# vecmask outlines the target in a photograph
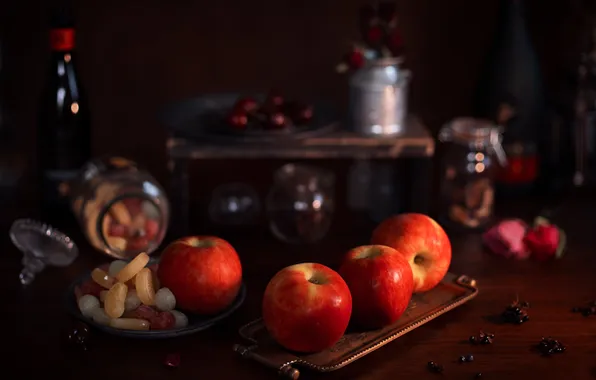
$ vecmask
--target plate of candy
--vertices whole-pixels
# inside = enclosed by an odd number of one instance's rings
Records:
[[[236,298],[228,308],[219,314],[206,316],[187,313],[176,308],[176,296],[167,288],[161,287],[157,278],[158,260],[151,259],[144,252],[129,261],[117,260],[94,269],[73,282],[69,287],[65,296],[67,311],[76,318],[104,332],[121,337],[148,339],[161,339],[189,335],[206,329],[233,313],[243,302],[246,296],[246,286],[242,284]]]
[[[253,142],[257,143],[279,141],[280,138],[304,138],[332,131],[337,125],[337,117],[328,105],[319,103],[315,104],[284,97],[280,91],[270,90],[268,94],[217,94],[191,99],[166,107],[160,115],[160,119],[169,129],[182,137],[223,140],[227,142]]]

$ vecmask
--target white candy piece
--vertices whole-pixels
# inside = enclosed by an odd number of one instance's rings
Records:
[[[128,263],[122,260],[116,260],[112,262],[111,262],[109,266],[108,273],[111,277],[115,277],[127,264]]]
[[[159,211],[153,203],[149,201],[145,200],[146,201],[143,201],[141,205],[143,214],[144,214],[146,218],[151,219],[158,219],[160,215],[159,216]]]
[[[179,311],[175,310],[171,310],[172,315],[174,316],[175,320],[174,328],[182,328],[187,326],[188,324],[188,318],[186,315]]]
[[[98,298],[92,295],[84,295],[78,299],[78,305],[79,309],[84,316],[90,318],[94,310],[100,307],[100,302]]]
[[[132,289],[128,291],[127,296],[125,302],[125,311],[131,311],[136,309],[141,305],[141,301],[137,295],[136,290]]]
[[[174,309],[176,305],[176,300],[174,295],[169,289],[164,287],[164,288],[159,289],[155,295],[155,305],[159,310],[164,311],[170,311]]]
[[[111,319],[105,312],[103,308],[98,308],[93,310],[91,317],[93,321],[101,325],[109,326]]]

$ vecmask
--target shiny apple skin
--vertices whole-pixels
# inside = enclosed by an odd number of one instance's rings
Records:
[[[414,277],[414,292],[428,292],[439,284],[448,271],[451,262],[452,254],[451,243],[444,229],[435,221],[427,215],[416,213],[407,213],[390,217],[379,224],[373,232],[371,240],[371,244],[387,245],[395,249],[406,258],[410,264]]]
[[[414,287],[413,273],[407,260],[393,248],[381,245],[369,245],[354,248],[347,253],[339,270],[340,275],[344,278],[352,294],[353,308],[352,319],[358,326],[370,329],[381,328],[394,323],[400,318],[407,309],[413,293]]]
[[[242,282],[242,267],[238,254],[231,244],[220,238],[212,236],[191,236],[176,240],[166,247],[161,256],[157,274],[162,287],[168,287],[176,297],[177,307],[188,312],[204,315],[213,315],[221,312],[230,306],[238,295]]]
[[[348,286],[338,273],[323,265],[315,263],[303,263],[287,267],[278,272],[270,281],[264,293],[262,308],[264,322],[267,329],[277,343],[289,350],[304,353],[318,352],[331,347],[338,342],[345,332],[349,323],[352,309],[352,298]]]

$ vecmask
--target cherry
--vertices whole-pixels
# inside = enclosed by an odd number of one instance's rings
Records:
[[[281,112],[277,111],[278,112],[274,112],[269,115],[269,124],[270,128],[275,129],[281,129],[287,126],[287,120],[285,115]]]
[[[238,100],[235,104],[233,108],[236,110],[242,111],[246,113],[250,113],[255,112],[258,108],[259,107],[257,102],[255,99],[248,97],[243,97]]]
[[[246,128],[248,123],[248,118],[246,112],[236,109],[235,108],[228,116],[227,121],[229,125],[235,129],[242,130]]]
[[[313,106],[304,104],[297,102],[286,102],[283,108],[283,110],[287,116],[287,117],[291,119],[295,125],[304,125],[310,123],[313,117]]]
[[[265,104],[266,104],[273,107],[277,109],[283,105],[285,100],[284,99],[283,95],[277,90],[273,89],[269,93],[265,102]]]

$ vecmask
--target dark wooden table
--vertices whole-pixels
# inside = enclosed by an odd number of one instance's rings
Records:
[[[562,260],[542,263],[531,261],[513,262],[484,252],[478,235],[452,236],[454,250],[451,271],[476,277],[480,290],[479,296],[467,304],[413,331],[375,352],[334,373],[314,374],[303,370],[301,378],[352,379],[431,379],[440,376],[429,372],[425,365],[430,359],[445,366],[444,378],[471,379],[480,371],[483,379],[556,379],[596,379],[596,316],[586,317],[569,312],[572,307],[596,298],[596,201],[575,199],[559,212],[557,222],[569,233],[568,253]],[[231,234],[225,237],[236,246],[243,261],[248,292],[246,303],[228,320],[212,329],[189,337],[160,341],[140,341],[120,339],[96,333],[90,351],[83,355],[68,353],[60,345],[61,330],[69,321],[61,302],[66,286],[81,273],[106,260],[93,252],[75,231],[82,253],[73,266],[63,269],[48,269],[28,288],[22,289],[17,278],[20,267],[20,255],[4,234],[1,241],[0,269],[1,311],[3,324],[2,351],[2,377],[9,379],[33,379],[44,376],[54,376],[64,379],[140,379],[276,379],[275,372],[256,363],[242,359],[231,348],[238,341],[237,328],[259,316],[261,296],[268,280],[277,270],[292,263],[315,260],[333,266],[348,248],[366,242],[373,226],[355,218],[350,225],[338,226],[325,241],[310,247],[289,246],[275,241],[268,235]],[[517,296],[531,303],[529,323],[518,326],[492,324],[487,317],[498,313]],[[530,349],[543,337],[551,335],[568,345],[567,353],[550,357],[542,357]],[[477,347],[463,342],[480,329],[496,333],[494,345]],[[523,202],[502,208],[504,214],[527,217],[540,208],[538,204]],[[165,355],[176,352],[181,354],[182,363],[178,369],[167,369],[162,365]],[[475,356],[474,363],[458,364],[456,358],[469,352]]]

